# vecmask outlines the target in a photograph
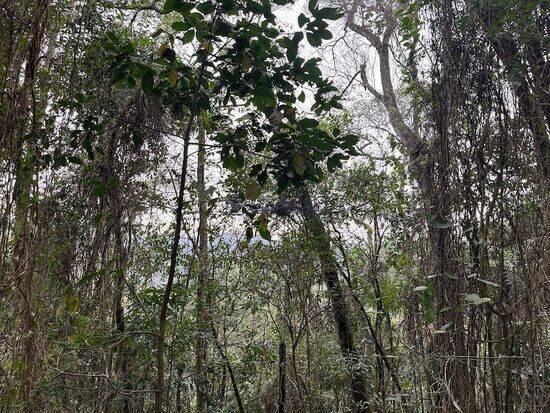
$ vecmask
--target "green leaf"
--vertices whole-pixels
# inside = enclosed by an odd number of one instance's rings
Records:
[[[258,141],[255,145],[255,151],[258,152],[262,152],[267,146],[267,142],[265,141]]]
[[[259,196],[261,192],[261,186],[255,181],[254,181],[248,185],[245,191],[245,198],[253,201],[257,199]]]
[[[70,163],[81,165],[83,164],[83,161],[79,156],[75,155],[69,155],[67,158]]]
[[[263,172],[259,173],[257,178],[260,185],[261,185],[265,184],[268,178],[268,176],[266,172],[265,171],[261,171]]]
[[[298,97],[298,100],[303,103],[305,100],[305,94],[303,90],[302,90]]]
[[[190,11],[194,8],[194,4],[189,2],[185,2],[180,0],[174,0],[174,6],[173,10],[176,11],[185,16],[189,14]]]
[[[322,42],[322,40],[318,32],[307,32],[306,36],[308,41],[312,47],[313,46],[316,47],[321,46]]]
[[[163,13],[166,14],[170,13],[173,11],[177,11],[183,14],[186,14],[193,9],[194,5],[192,3],[181,1],[183,0],[166,0],[166,1],[163,8]]]
[[[98,179],[94,178],[91,179],[87,181],[87,183],[91,188],[91,192],[93,196],[101,197],[105,195],[107,191],[107,190],[103,182]]]
[[[270,232],[267,227],[268,221],[267,216],[263,212],[258,218],[256,222],[256,226],[259,233],[262,238],[269,241],[271,240],[271,236]]]
[[[339,156],[336,155],[330,156],[327,161],[327,167],[330,173],[331,172],[342,166],[341,160]]]
[[[150,69],[146,71],[141,80],[141,86],[143,91],[148,94],[152,93],[152,92],[154,88],[154,72]]]
[[[249,173],[250,176],[254,176],[258,174],[263,168],[263,165],[261,164],[256,164],[252,166]]]
[[[270,232],[267,228],[266,226],[259,226],[258,229],[258,231],[261,237],[266,240],[269,241],[271,241],[271,236]]]
[[[296,151],[293,155],[292,160],[293,166],[295,171],[301,176],[303,176],[307,169],[306,160],[305,154],[297,152]]]
[[[348,134],[338,139],[341,141],[341,147],[344,148],[351,148],[356,145],[359,141],[360,140],[359,136],[351,134]]]
[[[316,10],[315,11],[318,1],[316,0],[309,0],[308,4],[308,8],[311,13],[314,14]]]
[[[306,140],[305,141],[308,145],[312,146],[322,151],[329,151],[333,148],[334,144],[329,141],[323,138],[321,135],[317,134],[313,134],[313,135],[308,136]]]
[[[298,17],[298,24],[300,28],[301,28],[306,25],[309,21],[309,20],[302,12]]]
[[[318,18],[332,20],[336,20],[341,17],[343,16],[343,14],[339,12],[339,8],[334,8],[329,7],[325,8],[322,8],[318,10],[314,15]]]
[[[129,74],[126,80],[128,87],[131,88],[135,87],[136,83],[136,80],[131,76]]]
[[[187,30],[190,26],[189,24],[183,21],[175,21],[171,26],[175,31],[179,31],[179,32]]]
[[[293,62],[296,58],[298,54],[298,49],[300,41],[303,39],[303,34],[302,32],[299,32],[295,33],[287,49],[286,55],[289,61],[289,62]]]
[[[241,63],[241,68],[244,73],[246,73],[250,70],[252,62],[251,63],[250,57],[246,54],[244,54]]]
[[[175,87],[177,84],[178,80],[178,76],[177,72],[175,68],[172,68],[169,74],[169,78],[168,76],[169,82],[170,84]]]
[[[310,129],[319,126],[319,122],[317,120],[309,118],[306,118],[302,119],[298,122],[299,126],[303,129]]]
[[[185,44],[192,42],[195,36],[195,31],[196,30],[192,29],[184,33],[184,34],[182,37],[182,43]]]
[[[247,227],[246,230],[246,237],[247,241],[250,241],[252,239],[253,235],[253,228],[251,227]]]
[[[329,40],[333,37],[332,33],[328,30],[326,29],[322,29],[324,30],[319,31],[319,35],[321,39],[328,40]]]
[[[169,13],[173,11],[174,10],[175,0],[166,0],[166,1],[163,8],[163,13]]]
[[[156,30],[150,35],[154,38],[158,37],[158,36],[164,32],[165,31],[161,28],[160,28]]]
[[[79,305],[79,300],[77,296],[75,295],[69,295],[65,297],[65,306],[69,314],[74,314],[78,311]]]
[[[174,50],[168,47],[168,46],[165,42],[159,49],[158,53],[161,57],[166,59],[170,62],[172,62],[176,59],[176,54]]]
[[[222,161],[223,167],[234,171],[238,169],[238,168],[235,156],[231,155],[225,155],[227,156],[223,156]]]
[[[231,25],[223,21],[219,20],[215,25],[214,30],[214,34],[217,36],[229,36],[231,33],[233,29]]]
[[[204,14],[208,14],[213,12],[215,10],[215,6],[213,2],[211,1],[206,1],[202,3],[201,3],[196,7],[197,9],[198,10]]]
[[[253,96],[252,101],[256,106],[260,108],[267,107],[272,107],[276,105],[276,100],[272,89],[265,85],[258,85],[253,91]]]

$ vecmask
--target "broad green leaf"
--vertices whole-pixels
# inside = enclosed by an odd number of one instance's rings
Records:
[[[306,25],[309,21],[309,20],[302,12],[298,17],[298,23],[300,28],[301,28]]]
[[[175,1],[177,0],[166,0],[166,1],[163,8],[163,13],[169,13],[173,11],[174,9]]]
[[[245,191],[245,198],[253,201],[257,199],[259,196],[261,192],[261,188],[259,184],[255,181],[254,181],[248,185]]]
[[[247,241],[250,241],[252,239],[253,235],[253,228],[251,227],[247,227],[246,230],[246,237]]]
[[[176,21],[170,26],[176,31],[184,31],[190,28],[190,25],[187,23],[183,21]]]
[[[161,28],[160,28],[156,30],[150,35],[154,38],[158,37],[158,36],[164,32],[165,31]]]
[[[177,84],[178,80],[178,76],[177,72],[175,68],[172,68],[169,74],[169,78],[168,76],[169,82],[170,84],[175,87]]]
[[[154,88],[154,72],[151,70],[147,70],[143,76],[141,80],[141,86],[143,91],[148,94],[152,92]]]
[[[259,173],[257,178],[260,185],[262,185],[266,183],[268,176],[266,172],[264,171],[263,171]]]
[[[330,173],[331,172],[342,166],[341,160],[339,156],[336,155],[330,156],[327,161],[327,167]]]
[[[329,30],[325,29],[319,31],[319,35],[321,39],[328,40],[332,39],[333,35],[332,34]]]
[[[303,118],[305,119],[301,119],[298,123],[301,128],[306,129],[310,129],[319,126],[319,122],[317,120],[309,118]]]
[[[270,232],[266,226],[261,225],[261,226],[258,227],[258,231],[261,237],[266,240],[269,241],[271,241],[271,236]]]
[[[75,295],[69,295],[65,297],[65,305],[67,310],[70,315],[74,314],[78,311],[79,305],[79,300],[77,296]]]
[[[319,33],[315,32],[307,32],[306,37],[311,46],[316,47],[321,46],[322,42],[322,38],[320,37]]]
[[[360,139],[358,135],[348,134],[338,139],[342,142],[341,147],[346,148],[350,148],[354,146],[358,143]]]
[[[261,164],[256,164],[252,166],[249,173],[250,176],[254,176],[258,174],[263,168],[263,165]]]
[[[287,49],[286,55],[289,61],[292,62],[295,60],[298,54],[298,49],[300,41],[303,39],[303,34],[302,32],[298,32],[296,33],[295,33]]]
[[[271,240],[271,235],[267,227],[268,223],[268,219],[266,214],[262,213],[258,218],[255,223],[258,231],[261,237],[269,241]]]
[[[197,9],[198,10],[204,14],[208,14],[213,12],[215,9],[215,4],[211,1],[206,1],[201,3],[196,7]]]
[[[182,37],[182,43],[185,44],[192,42],[195,36],[195,31],[196,30],[192,29],[184,33],[184,34]]]
[[[69,162],[74,164],[83,165],[83,161],[79,156],[75,155],[68,155],[67,158]]]
[[[250,70],[251,66],[251,62],[250,57],[246,54],[244,54],[241,63],[241,68],[244,73],[248,72]]]
[[[254,104],[260,108],[267,107],[272,107],[276,105],[276,100],[272,89],[265,85],[258,85],[253,91],[253,98],[252,100]]]
[[[306,160],[305,156],[303,153],[295,152],[293,155],[292,160],[293,166],[295,171],[301,176],[303,176],[307,169]]]
[[[336,20],[340,18],[343,14],[339,12],[338,8],[326,7],[328,8],[322,8],[317,11],[314,15],[318,18],[332,20]]]

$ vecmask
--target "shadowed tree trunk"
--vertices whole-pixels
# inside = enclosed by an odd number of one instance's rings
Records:
[[[378,91],[368,82],[364,64],[361,69],[364,87],[385,106],[391,125],[404,148],[409,159],[409,168],[419,187],[422,198],[429,235],[436,276],[433,281],[436,297],[437,328],[445,331],[434,339],[431,352],[435,362],[434,376],[439,388],[435,409],[453,410],[457,405],[469,412],[472,401],[469,393],[468,376],[461,357],[465,356],[463,316],[460,307],[460,275],[454,271],[451,265],[453,258],[451,239],[452,222],[450,213],[448,175],[447,107],[437,108],[438,135],[435,143],[440,147],[436,150],[430,149],[427,143],[405,121],[398,104],[391,77],[390,50],[390,40],[397,27],[397,22],[393,14],[393,8],[380,2],[376,3],[384,17],[385,27],[381,35],[376,34],[371,28],[354,20],[362,1],[355,1],[346,9],[348,27],[368,40],[375,49],[379,59],[379,73],[382,91]],[[438,101],[446,105],[447,89],[443,88],[435,91]],[[437,171],[439,181],[434,183],[434,175]]]
[[[550,75],[550,67],[545,60],[537,39],[533,39],[526,47],[527,56],[522,55],[519,45],[511,33],[503,32],[497,34],[491,33],[491,26],[498,23],[500,16],[504,11],[493,9],[487,1],[481,1],[475,4],[475,9],[487,36],[496,54],[503,64],[511,86],[518,99],[520,112],[526,121],[531,132],[540,168],[546,180],[546,185],[550,180],[550,139],[548,135],[550,127],[550,91],[548,87]],[[528,67],[532,68],[533,76],[528,73]]]
[[[279,383],[278,402],[277,413],[285,413],[286,397],[286,344],[283,340],[279,344]]]
[[[366,389],[366,380],[359,362],[359,355],[356,349],[350,322],[349,309],[339,280],[337,263],[331,252],[330,238],[318,214],[314,208],[307,188],[302,188],[300,195],[300,200],[306,228],[319,258],[324,282],[328,290],[330,303],[332,308],[334,324],[337,331],[341,352],[350,370],[352,398],[354,402],[354,412],[361,413],[369,411],[369,400]]]
[[[22,366],[19,397],[25,413],[34,411],[33,404],[32,391],[34,386],[36,365],[36,342],[33,311],[33,269],[36,247],[33,242],[31,194],[36,172],[35,168],[36,156],[33,143],[36,139],[37,121],[34,106],[31,101],[36,83],[37,73],[42,45],[46,28],[50,0],[42,0],[37,2],[31,22],[31,29],[23,82],[18,91],[19,95],[13,113],[12,124],[3,125],[9,129],[7,136],[11,141],[13,150],[12,156],[15,172],[14,198],[15,210],[13,250],[14,272],[14,277],[20,297],[21,356]],[[34,107],[31,115],[31,106]]]
[[[199,147],[197,165],[197,185],[199,216],[198,241],[198,262],[199,266],[197,290],[196,317],[197,317],[196,324],[198,327],[195,354],[195,379],[197,395],[197,413],[206,413],[208,408],[207,344],[207,337],[209,330],[209,285],[208,256],[208,219],[207,214],[208,202],[205,185],[205,165],[206,161],[205,142],[205,130],[201,128],[198,134],[198,139]]]

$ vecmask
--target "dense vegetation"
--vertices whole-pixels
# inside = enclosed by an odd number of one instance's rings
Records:
[[[331,1],[251,0],[0,0],[0,412],[27,412],[544,412],[550,409],[550,6],[546,0],[335,0]]]

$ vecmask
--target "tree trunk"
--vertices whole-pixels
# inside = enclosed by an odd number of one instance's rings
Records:
[[[197,100],[195,100],[191,110],[184,134],[183,139],[183,155],[177,199],[177,204],[175,210],[175,227],[170,254],[170,261],[167,281],[164,292],[159,317],[159,330],[157,340],[157,386],[155,394],[155,413],[162,413],[163,408],[164,386],[165,381],[164,374],[164,342],[166,331],[168,308],[175,275],[182,227],[184,199],[184,195],[186,187],[186,182],[188,162],[190,135],[192,131],[197,110]],[[195,96],[198,96],[203,78],[207,60],[205,57],[200,69],[195,92]]]
[[[279,344],[279,383],[278,402],[277,413],[285,413],[286,397],[286,344],[283,340]]]
[[[550,180],[550,139],[547,132],[550,127],[550,92],[547,88],[549,82],[548,77],[549,66],[545,61],[540,49],[540,45],[535,39],[526,47],[527,53],[527,60],[534,74],[536,92],[532,93],[530,85],[530,78],[527,67],[527,63],[522,61],[522,56],[518,44],[510,33],[504,32],[495,35],[490,32],[490,26],[500,18],[488,4],[480,2],[475,9],[496,54],[504,66],[511,86],[518,99],[519,108],[522,115],[526,120],[532,135],[539,165],[547,184]]]
[[[436,155],[438,151],[429,149],[426,142],[412,129],[406,123],[398,105],[392,82],[389,50],[391,37],[397,27],[391,16],[387,16],[385,29],[382,36],[377,35],[367,26],[355,24],[354,19],[360,2],[355,2],[353,7],[348,11],[348,27],[368,40],[376,50],[379,58],[379,70],[382,92],[377,91],[363,75],[363,84],[385,107],[391,125],[408,155],[411,174],[418,184],[422,198],[436,274],[434,281],[436,300],[437,328],[446,327],[446,332],[437,336],[431,350],[435,360],[435,376],[438,382],[449,390],[439,392],[442,398],[436,402],[435,410],[442,408],[452,410],[457,403],[463,409],[471,404],[467,383],[468,379],[461,368],[462,358],[465,354],[463,316],[459,306],[460,296],[460,278],[458,273],[454,275],[450,266],[453,259],[451,240],[451,220],[447,178],[448,174],[448,164],[447,135],[441,135],[445,126],[440,123],[438,140],[439,150],[444,150],[438,166]],[[436,187],[433,180],[437,165],[440,179]],[[385,12],[390,14],[394,11],[389,9]],[[445,98],[439,95],[440,102]]]
[[[209,282],[208,259],[208,210],[208,200],[205,185],[205,165],[206,161],[205,142],[205,130],[201,128],[198,135],[199,146],[197,164],[197,185],[199,216],[198,241],[198,259],[199,269],[198,273],[197,294],[196,313],[197,339],[195,353],[195,378],[197,397],[197,413],[206,413],[208,408],[208,388],[207,361],[207,337],[209,329],[209,322],[210,318],[209,311]]]
[[[35,177],[35,157],[32,153],[33,149],[33,140],[36,129],[36,120],[31,118],[31,97],[36,84],[36,77],[42,44],[46,27],[49,5],[49,0],[42,0],[37,3],[32,23],[32,33],[29,43],[24,79],[13,115],[13,125],[4,125],[12,128],[8,134],[13,140],[13,160],[15,171],[14,200],[15,208],[14,233],[14,276],[20,296],[20,316],[21,328],[22,366],[20,389],[19,395],[25,412],[33,412],[32,392],[36,367],[36,340],[34,328],[33,305],[33,283],[34,247],[32,237],[31,190]],[[25,136],[29,132],[29,139]]]
[[[216,347],[228,371],[233,390],[234,396],[236,400],[238,408],[239,413],[244,413],[244,406],[241,398],[240,393],[232,365],[231,365],[230,361],[219,340],[213,323],[210,320],[210,325],[213,339]]]
[[[349,310],[338,276],[338,269],[336,261],[330,250],[330,239],[324,226],[318,214],[314,209],[308,189],[303,187],[300,196],[300,201],[305,222],[307,232],[311,238],[318,255],[325,284],[328,290],[333,313],[335,327],[337,332],[341,351],[350,371],[352,397],[355,405],[354,412],[361,413],[369,411],[369,400],[366,390],[366,380],[359,362],[359,355],[355,347],[350,321]]]

